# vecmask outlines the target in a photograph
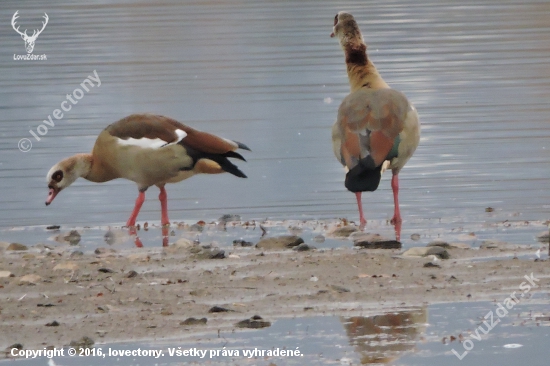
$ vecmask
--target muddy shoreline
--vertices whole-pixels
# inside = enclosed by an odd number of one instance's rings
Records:
[[[2,250],[0,263],[0,350],[19,342],[25,349],[65,346],[83,337],[90,337],[96,344],[125,341],[156,340],[236,330],[238,322],[258,315],[270,323],[282,318],[322,315],[374,314],[442,302],[501,301],[513,291],[517,291],[525,276],[533,273],[540,281],[539,292],[549,292],[550,262],[536,258],[534,246],[520,245],[489,249],[469,249],[447,248],[450,258],[445,260],[434,257],[402,257],[402,250],[370,250],[354,248],[322,249],[299,252],[291,250],[268,250],[251,247],[236,247],[213,259],[200,255],[204,250],[197,244],[181,243],[164,248],[104,249],[86,254],[67,246],[49,249],[40,245],[20,251]],[[211,312],[216,306],[229,311]]]

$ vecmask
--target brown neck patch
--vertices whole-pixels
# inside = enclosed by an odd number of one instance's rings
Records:
[[[367,65],[368,61],[366,50],[366,46],[363,44],[360,45],[346,48],[345,53],[346,59],[346,63],[358,65],[362,66]]]

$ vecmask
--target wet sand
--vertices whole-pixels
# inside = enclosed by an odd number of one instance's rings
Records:
[[[321,249],[299,252],[290,249],[278,250],[265,250],[252,247],[235,247],[225,251],[224,258],[205,259],[210,250],[184,240],[166,247],[126,249],[101,248],[93,252],[79,252],[77,248],[66,245],[52,246],[37,245],[22,251],[7,250],[6,245],[0,246],[0,275],[9,277],[0,277],[0,350],[20,342],[26,350],[52,346],[61,347],[86,335],[98,343],[145,340],[157,340],[216,332],[232,332],[237,322],[258,315],[271,322],[282,318],[327,315],[354,316],[380,313],[441,302],[501,301],[513,291],[520,292],[519,286],[531,272],[541,285],[536,291],[549,291],[550,266],[547,260],[537,258],[537,249],[548,250],[544,245],[527,245],[499,244],[493,249],[446,249],[450,255],[448,260],[429,257],[402,257],[403,250],[370,250],[353,248],[351,242],[344,242],[345,247],[334,249]],[[198,319],[207,318],[207,324],[181,324],[190,317]],[[227,312],[209,312],[215,306],[226,308]],[[423,267],[429,261],[440,267]]]

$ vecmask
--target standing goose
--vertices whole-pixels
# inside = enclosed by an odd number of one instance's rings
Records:
[[[338,161],[347,168],[345,187],[356,194],[361,226],[365,227],[366,223],[363,213],[361,198],[361,192],[376,190],[379,184],[383,167],[390,167],[393,175],[391,183],[394,199],[394,213],[391,223],[395,225],[396,239],[400,241],[401,219],[398,200],[398,174],[414,152],[419,143],[420,135],[420,124],[416,110],[403,93],[390,88],[380,75],[366,53],[366,45],[354,17],[346,12],[340,12],[335,16],[332,37],[337,37],[344,52],[351,93],[343,99],[339,108],[336,122],[332,130],[333,149]]]
[[[167,195],[164,187],[166,183],[176,183],[199,173],[213,174],[227,172],[242,178],[247,178],[228,158],[244,159],[239,153],[235,152],[238,148],[250,150],[246,145],[194,129],[167,117],[150,114],[133,114],[110,125],[99,134],[91,154],[78,154],[63,160],[52,167],[47,176],[49,192],[45,205],[50,205],[59,192],[72,184],[77,178],[82,177],[93,182],[104,182],[119,178],[124,178],[137,183],[139,192],[134,208],[126,224],[130,228],[135,226],[136,218],[145,199],[145,191],[154,184],[160,189],[159,199],[161,203],[161,224],[165,226],[169,225],[167,206]]]

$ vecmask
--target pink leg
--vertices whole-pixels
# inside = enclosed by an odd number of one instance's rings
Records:
[[[167,225],[167,226],[171,225],[168,217],[167,204],[167,194],[165,189],[164,186],[159,188],[161,189],[160,190],[159,199],[161,203],[161,225],[163,226]]]
[[[130,228],[129,226],[129,232],[130,236],[136,235],[134,242],[135,246],[139,248],[143,247],[143,245],[140,239],[137,235],[137,231],[135,226],[131,226]]]
[[[398,175],[396,174],[392,176],[391,186],[393,191],[394,201],[394,215],[391,221],[391,224],[395,225],[396,239],[398,241],[400,241],[400,237],[402,220],[401,218],[398,199],[399,185],[398,179]]]
[[[169,227],[167,226],[162,226],[161,230],[162,232],[162,243],[163,247],[167,247],[169,242]]]
[[[141,208],[145,200],[145,193],[140,191],[137,200],[136,198],[135,206],[133,210],[131,215],[126,224],[127,227],[130,227],[135,226],[135,222]]]
[[[361,192],[355,192],[356,196],[358,207],[360,218],[360,226],[363,227],[365,226],[367,222],[366,221],[364,217],[361,199]]]

